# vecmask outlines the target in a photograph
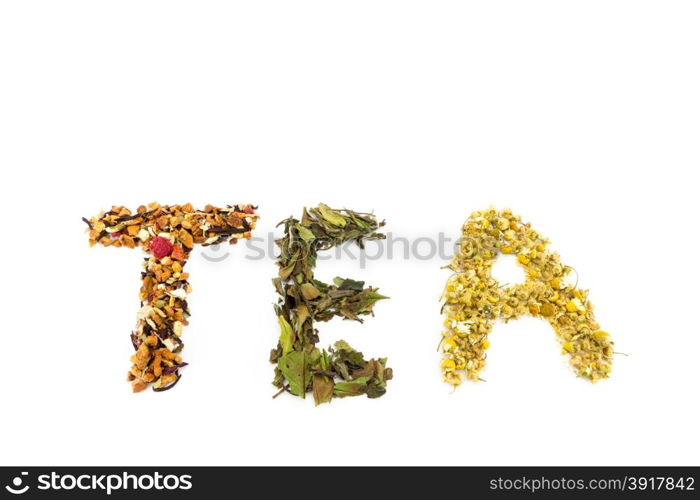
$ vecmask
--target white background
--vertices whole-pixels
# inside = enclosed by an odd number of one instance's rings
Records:
[[[0,464],[116,464],[495,464],[700,464],[698,429],[698,217],[696,172],[700,159],[700,5],[692,1],[416,2],[412,1],[224,2],[38,2],[5,0],[0,7],[0,130],[2,282]],[[272,304],[276,298],[270,280],[276,271],[273,260],[251,261],[244,246],[228,248],[231,257],[220,263],[207,262],[198,248],[190,260],[192,320],[184,335],[187,367],[178,386],[170,392],[132,394],[125,378],[132,349],[128,338],[138,309],[140,250],[89,248],[81,220],[119,203],[133,207],[156,200],[162,203],[257,203],[262,217],[256,234],[263,238],[280,220],[318,202],[377,213],[396,237],[433,237],[441,230],[454,239],[470,212],[493,205],[512,208],[553,241],[564,262],[577,268],[582,288],[590,288],[599,321],[627,356],[616,357],[612,378],[594,385],[573,376],[547,323],[531,318],[495,327],[483,383],[464,385],[454,392],[440,380],[438,345],[441,328],[438,299],[447,276],[446,259],[383,259],[361,264],[349,258],[321,262],[317,277],[327,280],[338,274],[365,280],[390,296],[363,325],[336,320],[319,326],[323,345],[342,337],[370,356],[388,356],[396,377],[380,400],[347,399],[314,409],[313,402],[285,396],[272,401],[272,366],[266,360],[278,334]]]

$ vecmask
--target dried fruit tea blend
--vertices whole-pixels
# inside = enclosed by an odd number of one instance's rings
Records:
[[[462,373],[470,380],[480,380],[479,375],[485,364],[486,351],[489,346],[488,335],[496,319],[507,321],[527,315],[543,318],[553,327],[564,352],[570,356],[570,362],[576,374],[594,381],[608,377],[612,365],[613,344],[608,333],[602,330],[594,317],[592,304],[588,299],[588,292],[565,282],[572,268],[561,264],[559,255],[546,249],[550,242],[509,210],[490,210],[474,212],[464,224],[459,248],[449,267],[455,274],[449,278],[443,295],[445,320],[441,343],[444,358],[441,364],[444,380],[456,386],[462,383]],[[491,269],[499,253],[515,255],[518,263],[526,272],[525,283],[503,288],[491,275]]]
[[[236,205],[219,208],[208,205],[202,210],[195,210],[191,204],[168,206],[152,203],[147,206],[140,206],[134,214],[127,208],[114,205],[110,211],[84,221],[88,224],[90,247],[98,243],[104,246],[133,248],[140,245],[148,255],[144,260],[140,296],[141,304],[135,329],[130,336],[136,353],[131,357],[132,366],[128,374],[134,392],[142,391],[151,383],[154,391],[164,391],[174,386],[180,378],[179,369],[186,365],[179,354],[184,345],[181,339],[183,326],[188,324],[189,311],[186,298],[191,289],[184,266],[195,244],[212,245],[228,241],[234,245],[240,238],[249,238],[258,218],[253,205]]]
[[[321,350],[315,346],[320,341],[314,322],[331,320],[335,316],[362,322],[361,316],[371,314],[375,302],[388,298],[379,294],[376,288],[365,287],[364,282],[336,277],[330,285],[313,278],[318,252],[353,241],[363,248],[363,241],[385,238],[377,229],[385,224],[378,222],[374,215],[345,210],[334,210],[321,203],[318,207],[304,211],[300,221],[291,217],[281,222],[284,227],[284,236],[275,242],[280,247],[279,276],[272,281],[280,297],[275,308],[280,328],[279,341],[269,360],[276,365],[273,384],[281,390],[303,398],[307,392],[312,392],[316,405],[330,401],[335,397],[366,395],[370,398],[381,397],[386,391],[386,381],[392,378],[392,370],[386,366],[386,358],[365,360],[363,354],[353,349],[344,341],[337,342],[327,350]]]

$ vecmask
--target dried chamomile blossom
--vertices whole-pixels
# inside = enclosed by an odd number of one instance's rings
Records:
[[[181,339],[183,327],[188,324],[189,311],[186,298],[191,289],[184,266],[195,244],[212,245],[228,241],[233,245],[241,238],[249,238],[258,218],[252,205],[237,205],[220,208],[208,205],[202,210],[195,210],[191,204],[168,206],[152,203],[147,206],[141,206],[133,213],[125,207],[113,206],[111,210],[85,221],[89,228],[89,242],[91,247],[98,243],[105,246],[134,248],[139,245],[149,255],[144,259],[140,295],[141,304],[135,329],[130,336],[136,353],[131,357],[132,366],[127,376],[134,392],[142,391],[151,383],[154,391],[162,391],[173,387],[180,377],[179,369],[186,365],[179,354],[184,345]]]
[[[462,236],[458,250],[449,267],[455,274],[448,279],[443,296],[443,311],[446,316],[441,346],[444,356],[441,364],[444,380],[456,386],[462,383],[464,374],[467,379],[476,381],[485,364],[486,352],[489,346],[488,335],[496,319],[507,321],[527,315],[543,318],[553,327],[564,353],[570,355],[570,362],[576,374],[594,381],[609,377],[613,353],[613,344],[608,333],[600,329],[593,313],[593,306],[588,299],[588,292],[565,282],[571,269],[560,262],[559,255],[546,249],[550,242],[509,210],[491,210],[473,212],[462,228]],[[491,269],[499,253],[514,255],[526,274],[525,283],[503,288],[491,275]]]
[[[353,349],[345,341],[339,341],[326,351],[316,347],[319,338],[313,322],[327,321],[336,316],[362,322],[361,316],[371,314],[375,302],[387,298],[378,293],[377,288],[364,287],[364,282],[336,277],[330,285],[313,278],[318,251],[328,249],[354,240],[362,249],[364,240],[380,239],[385,236],[375,231],[385,223],[379,223],[373,215],[346,210],[334,210],[323,204],[317,207],[304,211],[301,221],[291,217],[281,222],[284,226],[284,236],[276,242],[282,252],[278,261],[280,275],[272,281],[280,297],[275,308],[280,328],[279,344],[271,352],[270,361],[276,364],[273,384],[281,390],[303,398],[307,392],[312,392],[316,405],[330,401],[334,397],[365,395],[370,398],[380,397],[386,392],[386,381],[392,378],[392,370],[386,366],[386,358],[365,360],[363,354]]]

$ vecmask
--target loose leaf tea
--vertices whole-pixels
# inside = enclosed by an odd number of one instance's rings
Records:
[[[148,255],[144,260],[140,296],[141,304],[135,329],[131,334],[131,341],[136,352],[131,358],[132,366],[127,376],[134,392],[142,391],[151,383],[154,391],[162,391],[173,387],[180,378],[179,370],[186,365],[179,354],[184,345],[181,339],[183,327],[188,324],[189,311],[186,298],[191,289],[184,266],[195,244],[212,245],[228,241],[234,245],[240,238],[249,238],[258,218],[252,205],[237,205],[220,208],[207,205],[204,210],[195,210],[191,204],[168,206],[152,203],[147,206],[141,206],[133,213],[125,207],[113,206],[111,210],[85,221],[89,228],[89,242],[91,247],[98,243],[104,246],[135,248],[140,245]]]
[[[441,364],[444,380],[456,386],[462,383],[462,371],[469,380],[480,380],[479,375],[485,364],[486,350],[489,346],[488,335],[496,319],[507,321],[527,315],[543,318],[553,327],[564,353],[570,355],[570,363],[577,374],[593,381],[608,377],[612,365],[613,344],[608,333],[601,330],[593,315],[593,306],[588,299],[588,292],[565,282],[572,269],[562,264],[558,254],[547,251],[548,241],[509,210],[498,211],[491,209],[473,213],[463,226],[459,249],[449,267],[455,273],[447,282],[444,295],[445,328],[441,344],[444,357]],[[491,269],[499,253],[515,255],[519,266],[526,271],[525,283],[503,288],[491,275]]]
[[[321,350],[315,346],[320,341],[314,325],[316,321],[328,321],[336,316],[362,322],[362,316],[371,314],[375,302],[386,298],[375,288],[365,286],[364,282],[339,278],[328,284],[315,279],[314,272],[318,252],[353,241],[362,249],[364,241],[384,238],[383,234],[376,232],[385,222],[378,222],[374,215],[345,210],[334,210],[323,204],[315,208],[304,210],[301,221],[291,217],[281,222],[284,227],[284,236],[276,242],[281,251],[278,263],[280,270],[273,283],[280,297],[275,309],[280,329],[279,340],[276,348],[272,350],[270,361],[276,364],[273,384],[282,390],[303,398],[308,392],[312,392],[316,405],[330,401],[334,397],[365,395],[370,398],[380,397],[386,392],[386,381],[392,378],[392,370],[386,366],[386,358],[365,360],[364,355],[343,341],[337,342],[327,350]]]

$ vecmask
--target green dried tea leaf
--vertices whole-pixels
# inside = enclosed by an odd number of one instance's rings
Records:
[[[388,299],[389,297],[380,294],[373,290],[370,290],[369,293],[365,294],[360,302],[359,311],[370,311],[375,303],[380,300]]]
[[[284,267],[280,268],[279,275],[279,276],[282,280],[286,280],[293,273],[296,263],[297,262],[293,261]]]
[[[334,343],[335,351],[334,353],[337,360],[349,363],[356,366],[364,366],[365,363],[363,355],[361,352],[357,351],[348,345],[346,341],[341,340]]]
[[[307,353],[303,351],[292,351],[280,358],[278,364],[280,371],[289,384],[289,389],[292,394],[305,398],[306,389],[311,376],[307,362]]]
[[[316,407],[321,403],[330,402],[333,396],[334,390],[334,382],[330,377],[316,374],[317,375],[313,375],[312,390]]]
[[[374,383],[367,384],[366,394],[368,398],[372,399],[380,397],[386,393],[386,388],[382,385]]]
[[[310,314],[309,310],[304,303],[298,305],[296,312],[296,330],[301,331],[303,325],[306,320],[310,318]]]
[[[367,393],[367,385],[370,380],[370,377],[363,377],[350,382],[344,382],[336,383],[333,392],[334,396],[340,397],[355,396]]]
[[[295,334],[291,326],[284,317],[281,315],[277,317],[280,327],[280,340],[279,342],[282,348],[283,355],[287,355],[288,353],[292,351],[295,338]]]
[[[312,300],[320,296],[321,292],[313,285],[309,283],[305,283],[300,286],[300,290],[303,297],[307,300]]]
[[[354,379],[358,378],[363,377],[375,378],[380,381],[384,381],[383,374],[384,376],[384,369],[382,364],[376,360],[372,360],[367,362],[365,366],[359,369],[354,371],[352,375]]]
[[[330,209],[327,205],[323,204],[319,204],[318,210],[326,221],[333,225],[341,227],[346,227],[346,220],[337,211]]]
[[[312,231],[300,224],[296,224],[295,227],[298,231],[299,235],[304,241],[309,242],[314,240],[315,236]]]
[[[364,287],[365,282],[361,281],[358,281],[350,279],[345,279],[337,277],[334,280],[334,284],[339,288],[337,289],[341,290],[362,291]]]
[[[343,340],[339,340],[334,343],[334,345],[335,351],[340,352],[351,352],[355,350],[352,348],[347,342]]]

